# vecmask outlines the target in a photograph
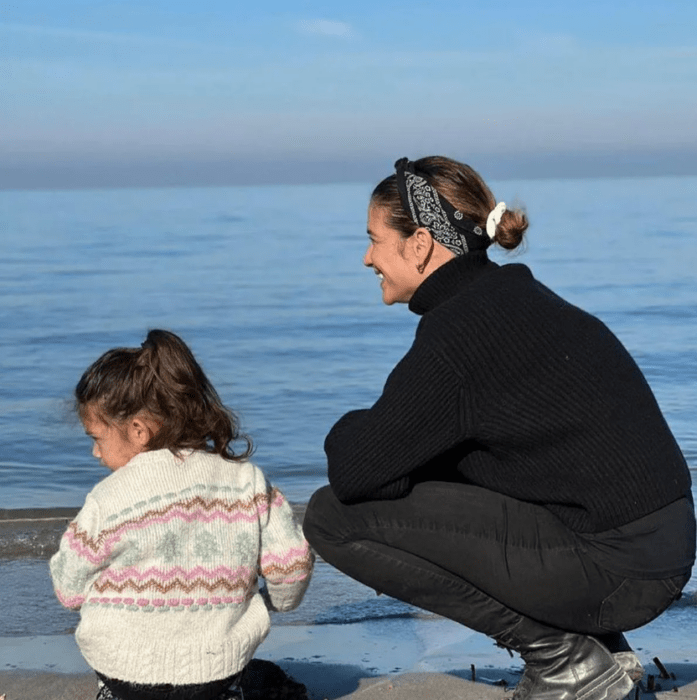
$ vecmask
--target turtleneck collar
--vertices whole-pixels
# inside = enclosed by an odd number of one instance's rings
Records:
[[[409,302],[409,309],[419,315],[425,314],[451,297],[463,286],[470,284],[481,275],[500,267],[497,263],[490,261],[485,251],[473,251],[467,254],[456,257],[440,267],[425,279],[417,289]]]

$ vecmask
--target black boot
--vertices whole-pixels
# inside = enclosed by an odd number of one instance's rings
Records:
[[[634,683],[604,646],[597,640],[588,636],[560,631],[524,618],[519,624],[496,638],[499,643],[520,653],[525,662],[525,670],[513,696],[513,700],[621,700],[632,690]]]

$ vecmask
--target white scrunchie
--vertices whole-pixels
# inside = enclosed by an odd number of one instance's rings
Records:
[[[495,207],[488,215],[486,223],[486,231],[489,238],[493,240],[495,236],[497,227],[501,220],[503,214],[506,210],[506,206],[505,202],[500,202]]]

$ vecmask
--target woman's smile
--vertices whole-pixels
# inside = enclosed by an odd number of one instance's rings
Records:
[[[370,238],[370,242],[364,258],[364,264],[373,269],[380,282],[384,303],[388,305],[398,302],[407,303],[422,280],[417,270],[416,262],[413,258],[411,248],[398,232],[386,224],[384,209],[371,206],[368,217],[368,234]]]

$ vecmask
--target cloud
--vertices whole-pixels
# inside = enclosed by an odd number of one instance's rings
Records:
[[[336,37],[349,37],[353,35],[352,27],[348,23],[332,20],[314,19],[312,20],[304,20],[298,23],[298,27],[303,33]]]

